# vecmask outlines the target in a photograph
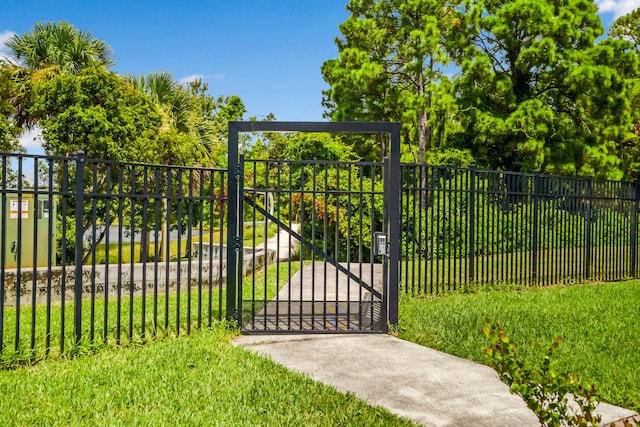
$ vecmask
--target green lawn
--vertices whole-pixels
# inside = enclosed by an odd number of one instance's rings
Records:
[[[474,260],[473,282],[470,277],[470,258],[464,257],[437,259],[428,259],[408,256],[409,260],[403,258],[401,265],[402,286],[415,293],[439,293],[468,286],[491,283],[515,283],[548,284],[569,283],[626,278],[630,275],[630,247],[611,246],[609,247],[594,247],[590,253],[591,265],[588,278],[585,270],[586,256],[584,248],[553,248],[539,249],[536,254],[536,269],[532,269],[533,255],[531,251],[522,251],[498,253],[487,255],[475,255]],[[536,271],[535,277],[532,270]]]
[[[156,296],[148,288],[146,297],[136,296],[130,299],[128,290],[123,290],[119,303],[115,293],[111,290],[105,311],[104,293],[98,292],[95,301],[85,297],[82,306],[83,343],[74,350],[71,345],[75,339],[74,324],[74,301],[65,301],[64,310],[59,298],[55,299],[48,313],[46,304],[36,304],[35,309],[35,329],[33,325],[30,299],[22,302],[18,317],[16,307],[4,306],[3,321],[3,351],[0,355],[0,368],[39,361],[47,355],[47,323],[49,323],[49,359],[61,356],[59,344],[63,335],[65,344],[64,352],[93,351],[98,347],[111,347],[117,344],[137,344],[143,341],[181,335],[225,316],[223,311],[226,304],[226,289],[221,290],[216,286],[212,287],[210,295],[208,286],[186,288],[183,283],[180,293],[171,290],[168,294],[160,291]],[[300,262],[285,263],[271,265],[264,269],[255,272],[255,282],[262,287],[266,286],[267,299],[273,298],[279,290],[300,267]],[[251,299],[251,288],[247,284],[243,288],[243,299]],[[15,351],[16,329],[19,333],[19,349]],[[94,311],[93,332],[91,326],[91,315]],[[88,343],[93,333],[94,344]],[[245,284],[250,282],[251,277],[246,277]],[[35,339],[32,351],[32,333]],[[212,309],[209,317],[209,305]]]
[[[124,235],[122,245],[120,245],[116,242],[110,242],[108,251],[109,255],[110,263],[117,263],[119,256],[119,252],[124,263],[130,262],[131,258],[131,250],[132,246],[129,238]],[[251,226],[244,226],[243,233],[243,246],[248,247],[256,246],[259,247],[264,243],[265,237],[265,230],[264,225],[257,224],[255,228]],[[196,244],[200,241],[208,245],[211,241],[214,246],[221,242],[226,244],[227,234],[226,229],[221,231],[219,227],[211,231],[204,229],[200,238],[194,230],[192,238],[192,243]],[[187,246],[188,241],[186,233],[181,239],[179,248],[177,239],[169,241],[169,255],[170,259],[177,259],[178,255],[183,259],[188,253],[189,249]],[[105,242],[96,245],[96,253],[95,257],[98,264],[104,263],[107,251]],[[142,262],[141,253],[141,242],[134,242],[133,246],[134,256],[134,262]],[[267,238],[275,236],[279,230],[276,224],[270,223],[267,228]],[[155,243],[150,242],[148,246],[148,260],[153,261],[156,250]],[[90,265],[93,261],[92,254],[89,254],[86,263]],[[159,253],[166,248],[158,248]]]
[[[536,288],[509,287],[502,290],[488,289],[470,293],[451,293],[444,296],[412,297],[403,295],[400,302],[399,337],[455,355],[480,362],[488,361],[483,350],[490,344],[482,332],[483,314],[487,314],[494,322],[498,322],[510,338],[519,344],[519,351],[530,366],[535,366],[555,337],[562,336],[564,340],[557,354],[557,369],[577,374],[586,382],[595,383],[603,401],[640,411],[640,280],[628,282]]]
[[[0,426],[65,425],[107,425],[256,426],[308,426],[398,426],[411,424],[379,407],[372,407],[352,395],[341,393],[229,343],[233,333],[216,324],[212,329],[197,332],[188,337],[150,343],[143,347],[106,349],[93,356],[66,360],[47,360],[35,366],[0,372]]]

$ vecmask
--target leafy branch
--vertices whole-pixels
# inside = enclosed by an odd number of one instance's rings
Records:
[[[501,380],[510,386],[510,391],[521,396],[538,418],[542,426],[598,426],[602,417],[594,414],[597,403],[597,392],[594,385],[585,386],[581,384],[577,375],[564,372],[556,372],[552,367],[552,360],[562,341],[562,337],[557,337],[549,347],[539,368],[535,369],[527,367],[517,353],[517,344],[509,339],[498,323],[492,324],[489,318],[485,315],[483,331],[492,344],[484,350],[490,359],[490,365],[499,373]]]

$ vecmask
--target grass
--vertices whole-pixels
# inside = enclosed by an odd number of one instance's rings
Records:
[[[264,241],[264,237],[265,233],[264,226],[257,225],[255,228],[250,226],[245,226],[243,233],[243,245],[251,247],[255,245],[259,247]],[[119,244],[116,242],[110,242],[108,252],[105,243],[97,244],[95,258],[97,263],[102,264],[107,256],[107,251],[111,263],[117,263],[119,258]],[[227,236],[225,229],[220,239],[220,228],[214,228],[212,241],[209,230],[203,230],[201,237],[197,236],[195,232],[191,239],[193,243],[201,242],[206,243],[212,242],[213,244],[226,243]],[[186,235],[181,238],[180,246],[177,240],[171,240],[169,243],[169,255],[170,259],[176,259],[179,253],[183,259],[188,254],[187,237]],[[129,237],[123,236],[121,256],[124,263],[130,262],[132,247]],[[133,242],[134,262],[142,262],[141,253],[141,242]],[[277,234],[278,228],[276,224],[272,223],[268,225],[267,234],[268,238]],[[148,246],[149,261],[153,261],[156,248],[154,242],[150,242]],[[86,263],[89,264],[93,262],[93,257],[90,253]]]
[[[578,374],[585,383],[595,383],[603,401],[638,411],[640,410],[640,336],[640,280],[627,282],[535,288],[510,287],[480,290],[474,293],[451,293],[444,296],[412,297],[405,295],[401,298],[398,335],[402,338],[458,356],[483,363],[487,361],[484,350],[489,344],[482,331],[484,313],[494,322],[498,322],[509,337],[519,344],[519,351],[529,366],[534,366],[541,361],[545,350],[557,336],[562,336],[564,341],[556,355],[555,367],[560,370]]]
[[[207,326],[225,316],[223,309],[226,303],[226,290],[212,287],[210,295],[207,284],[201,288],[195,287],[185,290],[186,284],[182,284],[182,291],[159,292],[156,296],[149,289],[145,298],[138,296],[130,297],[125,289],[119,302],[115,293],[110,291],[106,312],[106,335],[105,330],[105,299],[100,292],[95,300],[88,298],[83,300],[82,315],[83,341],[75,345],[74,318],[74,301],[65,301],[63,305],[59,299],[53,303],[48,314],[46,304],[31,305],[24,300],[18,313],[15,307],[5,306],[2,321],[3,343],[5,347],[0,354],[0,367],[15,367],[26,363],[30,364],[41,361],[45,357],[54,358],[78,352],[91,352],[120,345],[132,345],[185,334],[202,326]],[[272,298],[277,292],[300,267],[299,262],[291,263],[291,273],[287,263],[273,264],[255,273],[255,281],[262,286],[266,283],[267,297]],[[243,286],[243,299],[251,298],[251,287]],[[91,315],[94,311],[93,332],[94,340],[91,341]],[[47,349],[47,323],[49,323],[50,345]],[[19,335],[19,344],[16,350],[16,324]],[[61,349],[60,342],[64,336],[65,347]],[[35,328],[32,318],[35,306]],[[249,283],[251,278],[245,278],[245,283]],[[32,347],[32,333],[34,338]]]
[[[108,349],[96,355],[68,360],[47,360],[33,367],[23,367],[9,371],[0,371],[0,426],[57,425],[191,425],[250,426],[257,425],[362,426],[399,426],[412,424],[378,407],[372,407],[350,394],[344,394],[301,375],[291,372],[269,360],[230,344],[233,333],[220,326],[215,326],[210,330],[199,331],[188,337],[151,343],[144,347],[125,349]]]
[[[612,246],[610,247],[594,247],[589,255],[591,265],[588,279],[585,270],[586,256],[584,248],[554,248],[540,249],[536,252],[537,262],[537,276],[532,275],[532,251],[522,251],[498,253],[487,255],[478,255],[474,257],[474,284],[483,284],[496,282],[511,283],[554,284],[583,282],[589,280],[617,280],[630,274],[630,247]],[[404,256],[410,260],[403,260],[400,267],[404,285],[414,292],[441,292],[470,285],[470,259],[465,257],[438,259]]]

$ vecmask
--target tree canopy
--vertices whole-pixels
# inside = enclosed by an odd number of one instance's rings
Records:
[[[247,110],[238,96],[213,96],[208,94],[208,86],[200,80],[180,86],[169,72],[155,72],[139,76],[121,76],[109,69],[114,64],[112,51],[106,43],[64,21],[36,23],[28,33],[13,36],[6,44],[10,59],[0,64],[0,149],[11,151],[18,149],[16,137],[24,129],[39,127],[42,131],[45,151],[50,154],[68,155],[82,149],[88,156],[111,160],[130,160],[154,163],[170,163],[182,165],[220,165],[226,152],[226,121],[241,119]]]
[[[36,70],[54,66],[64,72],[77,74],[83,69],[91,67],[110,67],[113,63],[113,54],[110,48],[104,41],[94,38],[91,33],[79,30],[65,21],[36,23],[32,30],[22,35],[15,35],[8,40],[6,44],[10,56],[15,60],[15,64],[31,70]]]
[[[544,0],[533,2],[526,0],[467,0],[451,1],[429,0],[351,0],[346,8],[352,13],[340,27],[341,37],[337,38],[338,58],[327,60],[322,67],[322,73],[330,88],[324,92],[325,115],[342,120],[376,120],[399,121],[403,123],[403,150],[418,162],[457,158],[465,164],[470,156],[481,166],[498,169],[589,175],[616,179],[634,176],[633,159],[638,151],[633,121],[638,117],[635,101],[638,54],[633,45],[633,14],[616,22],[611,30],[616,36],[601,40],[604,30],[592,0]]]

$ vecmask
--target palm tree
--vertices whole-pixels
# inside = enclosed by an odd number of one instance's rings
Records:
[[[151,98],[155,103],[162,117],[163,122],[159,132],[164,133],[172,131],[188,136],[194,143],[194,147],[199,153],[199,157],[203,163],[210,163],[212,158],[211,141],[213,134],[213,127],[209,124],[212,120],[199,106],[190,92],[175,81],[170,72],[156,72],[147,75],[135,76],[126,76],[125,78],[135,89]],[[195,172],[189,184],[196,194],[199,190],[203,177]],[[170,225],[165,216],[162,227],[162,243],[168,238]],[[148,253],[150,232],[141,245],[142,250]],[[180,164],[185,159],[166,158],[167,163]],[[168,255],[164,253],[165,247],[163,243],[159,255],[162,260]],[[170,211],[170,201],[168,198],[165,202],[166,216]]]
[[[15,35],[6,42],[9,55],[14,61],[14,65],[34,71],[54,66],[62,72],[76,74],[85,68],[96,67],[104,67],[108,68],[114,65],[112,52],[110,48],[104,41],[94,38],[91,33],[79,30],[65,21],[54,22],[36,23],[31,31],[22,35]]]
[[[15,88],[13,95],[9,99],[15,110],[13,117],[15,126],[21,129],[25,128],[32,129],[37,123],[39,117],[34,117],[28,113],[28,107],[32,98],[33,84],[43,80],[47,80],[60,73],[78,74],[84,69],[88,68],[103,67],[108,68],[114,64],[112,51],[104,41],[96,39],[89,33],[77,29],[65,21],[55,22],[36,23],[32,30],[22,35],[14,35],[5,44],[8,51],[8,62],[7,67],[12,71]]]

